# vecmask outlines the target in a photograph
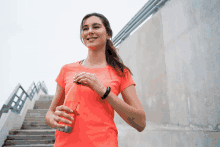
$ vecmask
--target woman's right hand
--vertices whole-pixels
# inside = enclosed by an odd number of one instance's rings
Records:
[[[53,128],[57,127],[60,128],[64,128],[65,126],[66,125],[58,124],[58,122],[62,122],[67,124],[71,124],[71,123],[73,119],[71,116],[66,113],[67,112],[71,113],[73,112],[69,107],[62,105],[57,107],[56,108],[55,112],[49,110],[47,113],[46,118],[45,116],[46,122],[46,123],[49,127]],[[61,116],[65,117],[63,118],[59,117]],[[66,111],[63,111],[64,110]],[[65,118],[67,119],[64,119]]]

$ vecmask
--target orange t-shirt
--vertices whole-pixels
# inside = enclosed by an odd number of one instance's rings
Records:
[[[118,76],[114,68],[109,65],[102,68],[87,68],[80,65],[80,61],[68,64],[67,64],[62,67],[58,76],[55,81],[63,88],[65,89],[65,99],[68,97],[74,100],[75,97],[68,95],[73,88],[73,86],[79,86],[80,90],[76,92],[80,95],[80,101],[79,114],[76,118],[75,123],[73,129],[70,134],[56,130],[55,135],[56,140],[53,147],[118,147],[118,131],[116,126],[114,122],[114,109],[105,99],[103,100],[97,93],[87,86],[80,85],[73,83],[73,77],[77,74],[83,72],[91,73],[96,75],[96,76],[106,88],[111,86],[111,92],[115,94],[116,96],[127,87],[133,84],[136,85],[133,80],[129,72],[125,70],[127,74],[123,77]]]

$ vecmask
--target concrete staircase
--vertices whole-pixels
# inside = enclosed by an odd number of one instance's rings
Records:
[[[192,129],[188,128],[183,128],[172,126],[162,126],[158,125],[148,122],[146,127],[143,132],[139,132],[134,129],[124,122],[116,112],[115,120],[119,133],[118,135],[119,147],[208,147],[220,147],[220,132],[213,131],[197,130]],[[22,125],[20,129],[8,132],[9,134],[2,147],[40,147],[53,147],[55,140],[55,132],[57,128],[51,129],[53,128],[48,127],[45,121],[45,117],[54,96],[52,95],[40,95],[40,97],[35,103],[33,109],[28,109]]]
[[[35,103],[33,110],[29,109],[26,114],[26,116],[21,128],[19,130],[11,131],[10,130],[9,134],[2,147],[9,147],[7,146],[14,147],[39,147],[37,146],[46,147],[52,147],[55,141],[55,134],[56,128],[53,129],[48,126],[47,125],[45,119],[46,114],[49,108],[51,103],[54,96],[48,95],[42,95]]]

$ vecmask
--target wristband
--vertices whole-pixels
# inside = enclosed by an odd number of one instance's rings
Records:
[[[110,93],[111,87],[107,87],[107,89],[104,95],[102,95],[104,96],[100,98],[105,99],[108,95]]]

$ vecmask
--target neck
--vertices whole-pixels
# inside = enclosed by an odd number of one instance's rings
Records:
[[[88,55],[85,61],[86,64],[91,66],[102,65],[107,65],[105,53],[105,46],[102,46],[104,47],[98,49],[98,47],[92,50],[93,49],[88,49]]]

